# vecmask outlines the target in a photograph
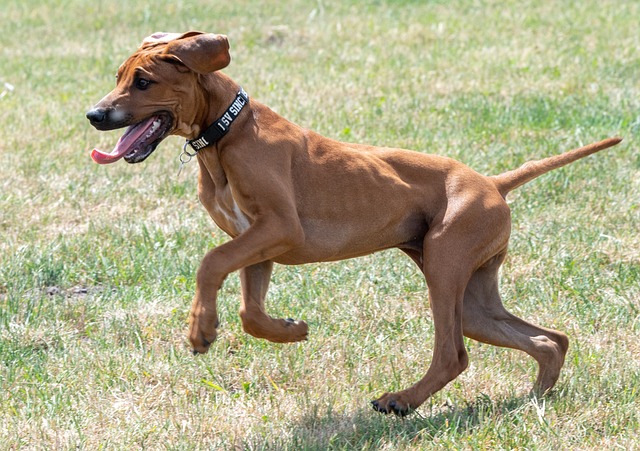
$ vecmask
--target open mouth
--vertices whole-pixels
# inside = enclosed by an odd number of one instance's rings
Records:
[[[99,164],[107,164],[115,162],[124,157],[125,161],[129,163],[139,163],[146,159],[155,149],[158,145],[168,134],[173,122],[171,115],[165,112],[155,114],[151,117],[136,124],[129,126],[110,153],[95,149],[91,152],[91,156],[94,161]]]

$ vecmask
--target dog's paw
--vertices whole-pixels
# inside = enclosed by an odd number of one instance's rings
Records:
[[[290,343],[302,341],[306,341],[308,338],[308,326],[306,322],[289,318],[283,319],[272,320],[273,327],[263,330],[261,335],[254,335],[275,343]]]
[[[292,318],[286,318],[285,321],[286,326],[294,329],[295,331],[294,341],[299,341],[306,340],[309,333],[309,327],[306,322],[302,321],[297,321]]]
[[[189,340],[192,347],[192,351],[194,355],[201,354],[208,352],[210,346],[215,340],[217,335],[214,330],[214,333],[206,336],[199,334],[193,335],[191,332],[189,335]]]
[[[218,325],[217,319],[213,324],[209,323],[204,327],[201,326],[201,322],[192,316],[191,320],[189,333],[188,337],[192,347],[192,350],[194,355],[206,353],[212,343],[216,340],[217,334],[216,329]]]
[[[386,393],[378,399],[371,402],[373,409],[384,414],[395,414],[396,416],[403,417],[409,414],[413,411],[409,404],[400,400],[400,395],[396,393]]]

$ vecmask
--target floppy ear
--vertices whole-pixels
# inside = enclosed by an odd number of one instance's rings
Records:
[[[145,47],[150,45],[165,44],[172,40],[178,39],[187,33],[174,33],[160,32],[156,32],[151,35],[146,37],[141,43],[141,47]]]
[[[191,31],[175,37],[170,35],[164,36],[159,40],[166,42],[166,48],[162,55],[175,58],[194,72],[202,74],[213,72],[225,68],[230,62],[229,45],[227,37],[223,35]],[[164,41],[167,37],[171,38],[167,41]]]

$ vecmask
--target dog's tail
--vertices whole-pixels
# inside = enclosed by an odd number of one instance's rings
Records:
[[[499,175],[490,177],[503,197],[516,188],[552,170],[568,164],[599,151],[615,145],[622,141],[622,138],[614,137],[595,143],[590,144],[567,152],[540,160],[527,162],[517,169],[509,171]]]

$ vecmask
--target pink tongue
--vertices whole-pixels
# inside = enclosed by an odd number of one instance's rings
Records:
[[[148,130],[152,128],[156,117],[152,117],[146,121],[130,126],[126,130],[124,134],[120,138],[111,153],[107,153],[97,149],[93,149],[91,153],[91,157],[97,164],[107,164],[112,163],[120,159],[132,150],[134,145],[139,138],[145,134]]]

